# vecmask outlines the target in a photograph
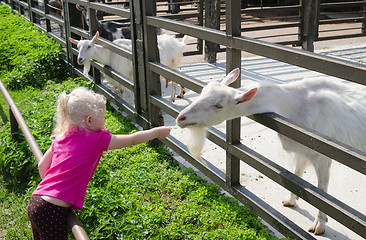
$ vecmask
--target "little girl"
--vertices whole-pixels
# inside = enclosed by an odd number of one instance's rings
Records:
[[[170,127],[159,127],[148,130],[138,132],[128,135],[113,135],[108,131],[103,129],[105,123],[106,101],[104,97],[84,88],[80,87],[75,89],[68,95],[64,92],[59,96],[56,117],[56,125],[52,136],[54,139],[51,146],[46,152],[40,162],[38,163],[39,171],[42,180],[34,192],[28,204],[28,216],[31,222],[34,239],[68,239],[67,222],[67,217],[70,210],[74,210],[82,209],[85,197],[87,186],[93,175],[96,169],[103,152],[108,150],[121,148],[145,142],[157,138],[166,138],[170,132]]]

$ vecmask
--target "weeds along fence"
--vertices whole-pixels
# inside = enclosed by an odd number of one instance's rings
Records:
[[[4,98],[9,106],[9,115],[11,128],[12,138],[17,141],[19,140],[17,135],[19,131],[19,126],[21,130],[37,162],[38,162],[42,159],[43,155],[39,147],[19,110],[2,82],[0,80],[0,90]],[[68,224],[76,240],[89,240],[89,239],[78,218],[74,212],[72,211],[68,217]]]
[[[246,52],[272,59],[365,85],[366,66],[313,53],[313,43],[317,40],[328,40],[339,36],[320,36],[319,24],[342,22],[359,22],[358,33],[347,34],[343,28],[343,38],[365,35],[365,7],[366,1],[322,3],[318,0],[296,2],[292,5],[278,6],[250,6],[250,1],[225,0],[224,4],[216,0],[194,1],[192,6],[183,11],[185,5],[181,4],[178,13],[171,14],[176,1],[163,2],[159,1],[130,0],[125,9],[126,2],[99,3],[82,0],[69,0],[62,3],[63,18],[50,13],[49,1],[39,2],[32,0],[25,2],[17,0],[4,0],[13,10],[22,14],[50,36],[63,45],[67,54],[67,62],[70,69],[74,74],[95,82],[97,91],[101,92],[113,103],[126,113],[135,122],[145,129],[164,124],[163,112],[175,118],[181,110],[161,96],[160,76],[171,79],[193,91],[199,93],[204,85],[201,81],[159,63],[159,52],[157,46],[157,28],[162,28],[175,33],[179,36],[188,35],[197,39],[197,51],[185,55],[202,53],[204,41],[208,61],[212,60],[219,49],[225,49],[227,72],[234,68],[241,66],[241,53]],[[226,174],[212,165],[207,166],[192,157],[183,143],[171,136],[162,142],[180,155],[217,184],[251,209],[267,222],[285,235],[299,239],[314,239],[311,235],[262,200],[239,183],[241,160],[277,183],[324,212],[360,236],[366,236],[366,216],[362,213],[324,192],[275,163],[244,145],[240,141],[240,119],[226,122],[226,135],[213,128],[209,129],[208,138],[227,152]],[[131,23],[132,50],[128,51],[105,39],[98,38],[97,43],[133,61],[134,74],[133,79],[129,79],[108,66],[92,61],[93,71],[92,77],[83,75],[82,71],[76,63],[77,49],[67,40],[70,36],[76,39],[85,38],[90,39],[97,29],[96,11],[108,13],[105,18]],[[252,116],[250,118],[357,171],[366,175],[366,154],[307,129],[297,126],[281,116],[271,113]],[[277,23],[254,27],[243,26],[238,19],[244,20],[250,14],[265,14],[274,11],[294,13],[300,11],[296,22]],[[284,42],[271,42],[256,38],[254,33],[270,29],[279,29],[282,33],[293,27],[297,28],[297,39]],[[134,102],[130,104],[116,95],[106,86],[101,83],[101,73],[111,77],[133,92]],[[322,20],[320,8],[339,8],[346,6],[361,16],[344,19]],[[81,15],[76,9],[75,3],[91,8],[90,29],[85,31]],[[308,51],[282,45],[277,43],[299,45]],[[207,12],[215,13],[215,17],[202,21]],[[240,88],[240,79],[233,85]],[[187,17],[191,21],[182,21]],[[242,1],[245,8],[240,7]],[[268,35],[267,40],[274,36]]]

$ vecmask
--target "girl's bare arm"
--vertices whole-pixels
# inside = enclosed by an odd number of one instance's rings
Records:
[[[46,172],[50,167],[52,160],[53,152],[51,146],[46,152],[41,160],[38,164],[39,172],[42,180],[44,177]]]
[[[165,138],[169,135],[170,131],[170,127],[166,127],[162,126],[164,127],[158,127],[151,129],[138,132],[128,135],[113,135],[108,148],[109,150],[121,148],[146,142],[155,138]]]

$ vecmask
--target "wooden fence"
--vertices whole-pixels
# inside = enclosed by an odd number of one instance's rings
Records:
[[[32,0],[26,2],[18,0],[4,0],[13,10],[22,14],[62,45],[67,53],[67,63],[71,71],[76,75],[95,82],[96,91],[100,92],[129,116],[135,122],[145,129],[164,124],[163,112],[175,118],[179,112],[176,106],[161,96],[160,76],[170,79],[196,92],[200,92],[205,83],[159,63],[159,53],[157,47],[157,28],[161,28],[174,32],[179,36],[188,35],[198,39],[197,44],[199,51],[193,54],[202,53],[202,42],[215,44],[226,50],[226,72],[241,66],[241,52],[247,52],[361,84],[366,85],[366,66],[312,53],[314,40],[329,40],[331,37],[319,37],[319,24],[326,23],[321,17],[320,8],[347,6],[356,7],[361,16],[337,21],[342,22],[360,22],[359,33],[345,34],[341,38],[365,35],[365,1],[321,4],[319,0],[299,1],[299,4],[277,7],[255,7],[240,8],[241,1],[227,0],[222,4],[217,0],[194,1],[196,12],[184,12],[171,15],[172,9],[162,10],[156,6],[162,1],[129,0],[129,8],[120,8],[119,3],[109,4],[91,2],[84,0],[69,0],[63,2],[63,19],[51,14],[46,0],[41,7]],[[211,165],[206,166],[192,157],[184,144],[172,136],[162,141],[170,148],[180,155],[216,183],[258,214],[264,220],[285,235],[299,239],[313,239],[313,236],[295,224],[248,190],[239,184],[240,170],[239,165],[241,160],[277,183],[324,212],[360,236],[366,236],[366,215],[338,200],[288,171],[269,159],[250,149],[240,142],[240,119],[227,122],[226,135],[213,128],[209,129],[208,138],[227,152],[226,174]],[[92,77],[83,75],[76,63],[77,49],[67,40],[70,36],[76,39],[92,37],[96,30],[96,21],[92,16],[89,31],[84,30],[81,15],[75,8],[75,3],[92,9],[91,16],[96,15],[95,10],[107,13],[116,20],[131,22],[132,50],[127,51],[107,40],[99,38],[97,43],[133,61],[134,74],[132,80],[108,67],[92,60],[93,72]],[[333,141],[309,129],[305,129],[297,126],[287,119],[275,114],[259,114],[250,118],[365,175],[366,171],[366,154],[355,150],[341,143]],[[242,14],[251,12],[270,11],[274,9],[282,11],[289,10],[299,11],[298,22],[269,25],[258,27],[243,27],[239,19],[243,19]],[[296,40],[276,43],[246,36],[248,31],[261,31],[267,29],[295,27],[299,29]],[[116,95],[105,85],[101,84],[101,72],[111,77],[133,92],[135,104],[131,105]],[[203,23],[204,4],[214,10],[216,20],[211,15],[212,21]],[[302,46],[306,51],[282,45],[278,43]],[[197,23],[182,21],[186,17],[193,17],[197,19]],[[235,83],[235,87],[240,87],[240,78]],[[60,25],[62,34],[55,30]],[[213,47],[215,55],[220,49]],[[206,59],[212,61],[212,56]],[[174,1],[169,1],[170,6]]]

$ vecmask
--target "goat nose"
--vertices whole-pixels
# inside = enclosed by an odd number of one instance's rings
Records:
[[[186,118],[183,114],[182,116],[178,116],[177,119],[177,123],[181,122],[182,121],[186,120]]]

